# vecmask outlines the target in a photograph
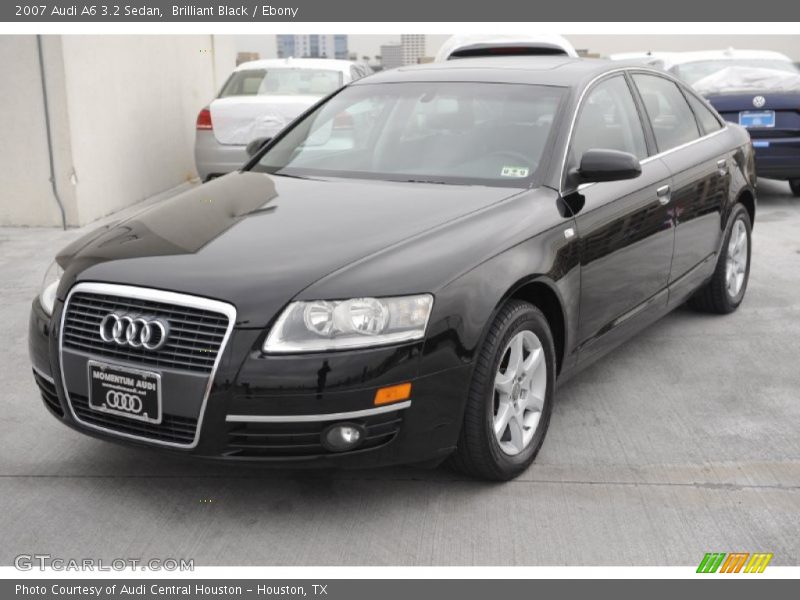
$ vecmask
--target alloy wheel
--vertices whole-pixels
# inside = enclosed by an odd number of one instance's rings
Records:
[[[501,450],[508,455],[518,455],[530,445],[541,419],[547,384],[547,369],[544,350],[538,337],[531,331],[525,330],[514,335],[504,350],[494,381],[493,431]]]
[[[748,257],[748,243],[746,227],[742,220],[738,219],[733,225],[727,249],[726,266],[726,288],[728,293],[731,298],[736,298],[741,290],[745,279]]]

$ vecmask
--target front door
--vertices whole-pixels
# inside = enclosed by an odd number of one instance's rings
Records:
[[[627,81],[622,74],[599,81],[588,91],[576,123],[570,150],[570,163],[577,166],[584,151],[591,149],[609,149],[630,152],[642,160],[642,175],[631,180],[584,185],[569,195],[568,202],[579,207],[576,213],[577,233],[580,237],[581,257],[580,353],[579,360],[583,362],[607,349],[625,336],[608,335],[622,324],[639,322],[636,316],[661,312],[666,305],[666,292],[674,243],[674,229],[669,209],[670,171],[659,158],[650,159],[640,114]]]

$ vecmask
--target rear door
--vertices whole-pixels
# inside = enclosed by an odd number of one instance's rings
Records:
[[[564,196],[570,205],[577,206],[576,223],[581,242],[581,299],[579,332],[581,361],[585,361],[625,339],[627,327],[617,328],[624,323],[631,325],[652,308],[656,313],[666,305],[666,290],[673,250],[674,238],[671,217],[659,196],[670,184],[670,171],[659,159],[647,159],[652,150],[648,148],[641,117],[625,75],[619,74],[602,80],[587,91],[576,122],[570,147],[568,168],[576,168],[584,151],[591,149],[610,149],[629,152],[642,160],[642,175],[631,180],[583,185]],[[620,333],[609,335],[614,329]]]
[[[713,265],[722,232],[722,213],[729,185],[730,171],[729,160],[719,136],[713,135],[722,129],[722,125],[703,103],[669,79],[655,74],[634,73],[632,77],[646,110],[661,160],[666,164],[672,175],[667,209],[675,225],[675,249],[668,282],[678,291],[682,288],[694,289],[699,280],[704,279]],[[698,117],[690,105],[693,101]]]

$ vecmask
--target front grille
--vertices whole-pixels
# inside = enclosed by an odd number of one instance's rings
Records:
[[[96,411],[90,408],[88,398],[71,392],[69,397],[73,410],[81,422],[122,433],[157,441],[186,445],[193,443],[198,423],[197,419],[184,417],[175,415],[163,414],[161,424],[156,424],[139,421]]]
[[[255,457],[311,457],[328,454],[347,454],[330,452],[321,445],[321,432],[333,421],[315,422],[264,423],[255,422],[239,423],[229,423],[225,455],[230,456]],[[402,419],[399,411],[347,421],[362,424],[366,430],[366,436],[364,442],[351,452],[377,448],[390,442],[398,433]]]
[[[214,311],[175,305],[156,301],[126,298],[113,295],[83,292],[77,292],[70,297],[65,316],[62,347],[98,356],[128,361],[143,365],[203,373],[211,373],[228,326],[228,317]],[[159,351],[118,345],[114,341],[106,342],[100,337],[99,326],[105,316],[113,312],[144,315],[163,318],[169,322],[170,329],[167,343]]]
[[[41,396],[46,406],[59,417],[63,417],[64,413],[61,405],[58,399],[57,392],[54,383],[44,377],[34,370],[33,372],[35,380],[40,390]]]

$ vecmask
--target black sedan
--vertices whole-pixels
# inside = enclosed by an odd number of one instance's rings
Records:
[[[746,130],[726,122],[689,88],[661,71],[579,59],[510,57],[475,59],[396,70],[359,80],[320,102],[267,144],[255,143],[253,160],[242,169],[88,235],[61,251],[34,302],[30,322],[30,355],[46,407],[64,424],[103,439],[214,458],[316,466],[373,466],[400,463],[435,465],[445,460],[474,477],[502,480],[519,475],[535,458],[547,430],[557,385],[686,300],[706,312],[731,313],[742,303],[749,275],[751,229],[756,209],[753,150]],[[643,98],[655,98],[661,108],[652,116]]]

